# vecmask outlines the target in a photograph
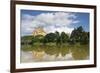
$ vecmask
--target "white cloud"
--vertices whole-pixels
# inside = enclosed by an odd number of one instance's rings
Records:
[[[43,29],[46,31],[48,31],[48,33],[58,31],[59,33],[63,32],[63,31],[67,33],[71,33],[71,32],[74,28],[62,27],[57,27],[57,28],[54,26],[50,26],[46,28]]]
[[[27,35],[31,34],[34,29],[38,27],[43,27],[43,28],[47,33],[52,32],[58,31],[61,32],[63,31],[67,33],[71,33],[71,31],[75,28],[69,28],[69,25],[76,23],[80,22],[79,21],[75,19],[77,18],[75,14],[73,13],[58,12],[52,13],[54,12],[50,13],[49,12],[47,13],[42,13],[36,16],[34,16],[27,14],[22,15],[21,25],[21,29],[22,35]]]

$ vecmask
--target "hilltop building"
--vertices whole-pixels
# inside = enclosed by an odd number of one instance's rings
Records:
[[[46,34],[47,33],[43,30],[44,29],[40,27],[38,28],[37,28],[31,33],[35,36],[40,35],[45,36]]]

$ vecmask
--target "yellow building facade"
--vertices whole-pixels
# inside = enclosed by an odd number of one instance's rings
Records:
[[[45,36],[46,34],[46,32],[42,29],[44,28],[39,28],[41,27],[37,28],[31,33],[35,36],[40,35],[41,35]]]

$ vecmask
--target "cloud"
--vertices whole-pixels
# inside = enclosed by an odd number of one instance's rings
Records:
[[[77,16],[73,13],[61,12],[50,12],[52,13],[49,12],[47,13],[42,13],[38,15],[34,16],[27,14],[23,14],[22,16],[21,25],[21,29],[22,35],[27,35],[31,34],[34,29],[39,27],[43,27],[44,30],[48,33],[57,31],[62,32],[63,31],[67,33],[71,33],[71,31],[75,28],[69,28],[69,26],[75,23],[78,23],[80,21],[76,20]]]

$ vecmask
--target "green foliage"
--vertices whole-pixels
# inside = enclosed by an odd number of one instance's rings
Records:
[[[62,32],[61,35],[61,40],[64,44],[65,43],[68,41],[69,37],[65,32]]]
[[[68,34],[64,33],[66,32],[61,32],[61,34],[57,31],[54,33],[49,33],[44,36],[40,35],[34,36],[30,35],[32,36],[25,36],[21,37],[21,44],[24,45],[24,44],[29,45],[27,44],[32,45],[33,45],[37,43],[41,43],[45,45],[49,43],[55,43],[57,45],[61,45],[65,43],[68,43],[72,45],[73,44],[79,43],[82,44],[88,44],[89,42],[89,32],[86,32],[84,31],[82,26],[79,27],[73,30],[69,38]]]
[[[61,44],[61,42],[60,35],[58,31],[55,32],[56,36],[56,43],[57,45]]]
[[[25,45],[29,44],[33,44],[32,43],[33,36],[24,36],[22,37],[21,38],[21,44],[27,44]]]
[[[85,32],[82,27],[81,25],[79,28],[78,26],[78,28],[73,30],[70,37],[71,44],[74,44],[78,42],[81,44],[87,44],[89,40],[89,32]]]
[[[35,35],[33,41],[36,42],[42,42],[42,41],[44,37],[41,35],[37,35],[36,37]]]
[[[51,33],[47,34],[44,38],[44,43],[53,42],[57,41],[56,40],[56,35],[54,33]]]
[[[66,43],[69,38],[69,36],[64,32],[62,32],[60,36],[59,32],[56,31],[55,33],[51,33],[47,34],[44,38],[44,45],[45,43],[54,42],[58,45],[64,43]]]
[[[80,44],[88,44],[89,42],[89,32],[84,32],[83,31],[82,36],[80,40]]]

